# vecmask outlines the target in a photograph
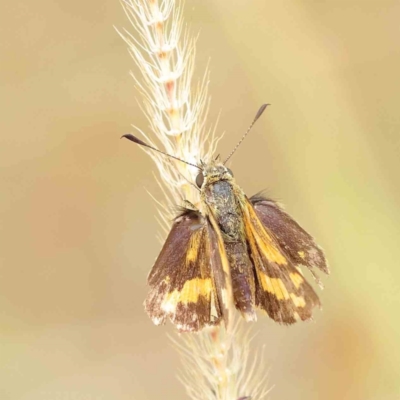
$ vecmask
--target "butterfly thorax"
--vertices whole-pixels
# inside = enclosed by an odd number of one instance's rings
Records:
[[[203,171],[204,181],[201,191],[201,196],[203,204],[203,209],[206,215],[212,213],[218,223],[224,238],[227,241],[237,240],[244,236],[244,231],[243,220],[238,202],[244,195],[240,188],[236,185],[231,171],[226,167],[220,164],[210,166]]]

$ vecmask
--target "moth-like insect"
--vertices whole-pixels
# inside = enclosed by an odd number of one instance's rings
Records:
[[[256,308],[265,311],[274,321],[284,324],[292,324],[298,320],[309,320],[312,316],[313,307],[320,306],[320,300],[312,287],[303,276],[299,266],[306,266],[318,282],[314,268],[329,273],[324,253],[311,236],[275,202],[259,195],[248,198],[235,181],[232,171],[224,166],[268,105],[264,104],[243,137],[226,160],[222,163],[217,159],[207,164],[194,165],[171,155],[166,154],[130,134],[122,136],[136,143],[196,167],[199,171],[195,183],[200,192],[201,209],[187,208],[174,219],[170,233],[148,277],[150,291],[145,302],[145,310],[156,325],[163,323],[168,319],[181,331],[198,331],[207,326],[227,322],[232,305],[249,321],[256,321]]]

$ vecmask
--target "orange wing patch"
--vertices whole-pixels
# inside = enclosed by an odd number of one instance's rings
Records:
[[[301,275],[300,273],[296,272],[290,272],[289,275],[291,280],[297,289],[299,288],[304,281],[304,279]]]
[[[164,298],[161,304],[161,309],[168,313],[174,312],[179,303],[183,305],[187,305],[190,303],[197,303],[202,295],[206,301],[210,303],[213,287],[211,278],[201,279],[203,278],[196,278],[191,280],[186,281],[183,286],[182,289],[178,290],[176,289],[171,292],[166,293]]]
[[[247,221],[253,235],[257,243],[257,246],[264,255],[268,260],[268,261],[273,262],[279,265],[286,265],[288,262],[286,258],[280,249],[278,244],[274,241],[270,233],[268,233],[262,224],[255,212],[251,204],[247,201],[245,208],[245,212],[247,217]]]

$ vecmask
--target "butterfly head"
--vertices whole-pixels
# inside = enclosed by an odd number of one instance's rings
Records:
[[[196,178],[196,183],[197,187],[201,189],[208,185],[213,183],[217,181],[233,181],[233,174],[231,170],[219,162],[215,163],[216,162],[204,165],[203,164],[203,169],[199,172]]]

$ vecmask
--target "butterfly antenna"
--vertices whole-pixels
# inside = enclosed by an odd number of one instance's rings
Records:
[[[121,138],[125,138],[135,143],[140,145],[151,149],[164,155],[165,156],[172,158],[197,168],[200,170],[203,170],[199,166],[186,161],[181,159],[177,157],[166,153],[154,147],[149,145],[131,134],[126,134],[121,137]]]
[[[263,104],[258,111],[254,119],[251,124],[238,143],[230,154],[223,163],[224,165],[229,160],[238,148],[245,138],[252,128],[255,123],[260,117],[263,113],[268,105],[271,105],[269,104]]]

